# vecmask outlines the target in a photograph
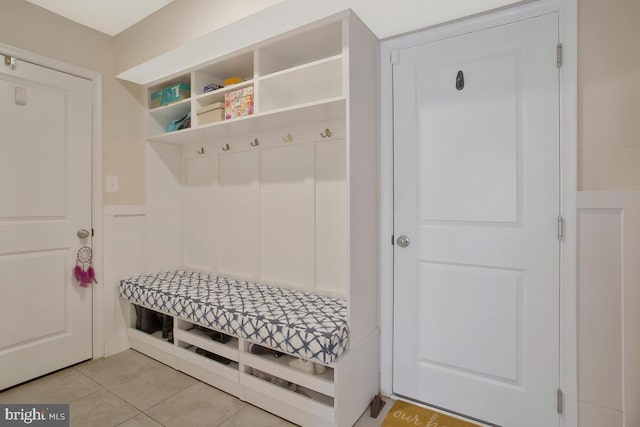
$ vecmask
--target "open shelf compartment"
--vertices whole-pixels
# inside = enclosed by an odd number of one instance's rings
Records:
[[[329,57],[342,54],[342,22],[338,21],[330,24],[317,27],[300,34],[295,34],[267,45],[259,49],[259,57],[258,68],[260,77],[266,75]]]
[[[245,370],[240,372],[240,384],[245,386],[254,393],[259,393],[270,398],[286,403],[298,409],[314,415],[330,422],[334,422],[335,416],[334,399],[296,384],[295,391],[290,386],[278,385],[264,379],[251,374],[251,368],[245,366]],[[252,393],[247,392],[247,398]]]
[[[342,71],[342,56],[341,54],[261,77],[259,89],[260,91],[258,111],[265,112],[321,100],[328,98],[343,96]]]
[[[181,119],[188,113],[191,111],[191,99],[186,99],[165,106],[159,107],[150,111],[149,110],[148,127],[148,131],[151,135],[167,133],[167,127],[172,121]]]
[[[335,397],[334,369],[328,366],[325,373],[318,375],[307,373],[289,366],[289,362],[295,359],[295,356],[283,355],[277,358],[272,355],[256,355],[246,352],[240,352],[240,360],[243,365],[254,368],[273,375],[330,397]]]
[[[204,87],[212,83],[222,85],[225,79],[233,77],[241,77],[246,82],[253,79],[254,75],[254,53],[252,49],[243,53],[225,58],[220,59],[206,65],[200,67],[194,73],[192,92],[192,96],[199,97],[202,95],[209,95],[204,93]]]

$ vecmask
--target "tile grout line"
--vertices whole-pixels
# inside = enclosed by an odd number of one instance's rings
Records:
[[[154,419],[155,420],[151,415],[147,414],[147,412],[146,411],[151,409],[159,405],[167,400],[176,396],[176,395],[185,391],[192,387],[193,387],[199,384],[199,382],[195,382],[197,383],[192,384],[181,390],[163,399],[144,410],[140,409],[146,415]],[[188,376],[192,379],[193,377]]]
[[[189,385],[183,389],[176,392],[159,401],[148,408],[144,409],[137,406],[133,403],[120,396],[114,391],[111,389],[118,384],[114,384],[109,386],[104,385],[99,382],[88,375],[78,370],[78,368],[73,368],[75,369],[107,391],[119,398],[121,400],[133,407],[142,413],[153,418],[148,414],[145,411],[154,407],[172,397],[178,394],[199,383],[200,381],[170,366],[158,361],[153,360],[163,366],[171,369],[176,372],[184,375],[195,380],[196,383]],[[152,359],[145,355],[136,351],[138,353],[142,355],[146,358]]]
[[[142,413],[146,416],[150,418],[154,421],[161,425],[163,427],[165,427],[165,424],[164,424],[159,420],[155,418],[151,415],[143,411]]]
[[[75,367],[70,368],[74,370],[78,373],[82,375],[97,385],[101,388],[107,390],[107,388],[102,384],[93,378],[83,372],[79,369]]]
[[[242,411],[247,408],[247,404],[244,401],[240,400],[244,405],[244,406],[230,416],[225,419],[214,427],[219,427],[238,414]]]

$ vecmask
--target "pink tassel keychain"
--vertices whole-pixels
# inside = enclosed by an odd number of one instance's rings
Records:
[[[92,248],[84,246],[78,250],[76,264],[73,270],[74,277],[80,286],[86,288],[92,283],[97,284],[97,281],[95,277],[95,272],[92,266]]]

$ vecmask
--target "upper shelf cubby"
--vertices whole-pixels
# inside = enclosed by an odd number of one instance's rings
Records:
[[[260,79],[260,100],[259,109],[263,112],[284,108],[295,105],[318,101],[323,99],[343,96],[342,73],[342,55],[336,55],[309,63],[270,74]]]
[[[227,78],[238,77],[245,81],[253,79],[254,75],[254,52],[251,50],[241,54],[223,59],[198,68],[194,73],[193,80],[193,93],[196,97],[205,93],[204,90],[205,86],[212,84],[222,85]]]
[[[335,56],[342,53],[342,22],[340,21],[319,27],[291,37],[276,41],[259,49],[258,74],[262,76],[274,73],[329,57]]]
[[[147,88],[147,106],[150,111],[159,110],[164,110],[167,106],[177,102],[185,100],[183,99],[177,99],[177,100],[166,105],[163,101],[163,89],[181,83],[189,86],[191,82],[190,73],[186,74],[178,75],[168,80],[152,85]]]

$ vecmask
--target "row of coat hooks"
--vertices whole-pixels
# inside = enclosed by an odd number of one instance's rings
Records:
[[[319,135],[323,138],[327,138],[331,137],[332,133],[329,128],[325,128]],[[293,137],[291,133],[287,133],[283,138],[282,136],[282,142],[287,143],[293,142]],[[252,147],[257,147],[259,144],[259,140],[260,139],[256,138],[248,144]],[[231,144],[227,143],[222,147],[222,151],[226,152],[230,150],[230,145]],[[205,147],[201,147],[197,151],[197,155],[201,155],[205,154]]]

